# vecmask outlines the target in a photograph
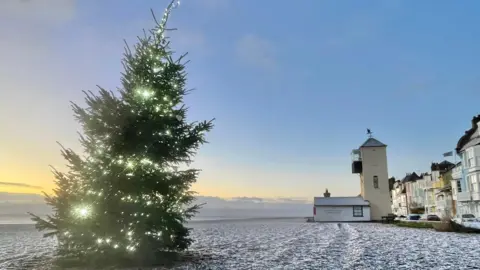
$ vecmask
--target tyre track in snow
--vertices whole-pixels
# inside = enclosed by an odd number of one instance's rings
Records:
[[[350,232],[348,229],[348,224],[340,223],[332,223],[327,225],[332,228],[332,234],[330,234],[330,238],[327,246],[323,247],[323,251],[317,259],[322,262],[325,267],[324,269],[336,269],[334,270],[342,269],[344,260],[345,254],[347,250],[347,243],[349,239]],[[324,227],[328,224],[323,224]]]
[[[345,229],[347,232],[347,240],[345,253],[343,255],[343,269],[365,269],[365,264],[362,259],[365,253],[365,249],[364,234],[355,227],[346,223]]]

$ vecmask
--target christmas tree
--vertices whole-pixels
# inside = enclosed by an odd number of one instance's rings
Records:
[[[99,88],[99,93],[86,92],[86,109],[72,103],[74,114],[84,129],[80,139],[85,155],[80,155],[69,149],[62,148],[62,153],[68,164],[68,172],[64,173],[54,170],[57,186],[52,195],[45,194],[47,203],[53,207],[53,214],[44,219],[32,214],[38,230],[45,231],[45,236],[56,236],[58,240],[58,254],[63,258],[73,258],[86,263],[103,263],[135,261],[152,263],[168,251],[183,251],[190,245],[189,230],[183,224],[198,211],[198,206],[193,204],[194,194],[190,189],[198,174],[198,170],[186,169],[196,151],[205,142],[205,133],[213,128],[212,121],[186,122],[187,109],[183,106],[183,97],[187,94],[184,55],[175,59],[166,36],[166,24],[170,13],[179,3],[174,1],[167,8],[161,21],[155,20],[156,26],[141,38],[132,52],[127,46],[123,61],[122,85],[118,94]]]

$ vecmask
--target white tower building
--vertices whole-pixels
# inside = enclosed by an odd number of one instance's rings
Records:
[[[364,199],[370,202],[372,220],[381,220],[381,217],[391,213],[391,202],[388,178],[388,170],[386,149],[387,145],[384,144],[371,136],[371,132],[369,132],[370,137],[357,149],[352,150],[352,173],[360,175],[361,195]]]

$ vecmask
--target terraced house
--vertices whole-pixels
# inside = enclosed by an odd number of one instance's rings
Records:
[[[393,185],[393,186],[391,190],[392,203],[391,210],[392,208],[392,213],[398,216],[407,216],[408,214],[407,202],[406,189],[405,184],[404,186],[400,180],[397,180]]]
[[[480,115],[478,115],[471,120],[471,127],[459,140],[456,149],[456,153],[461,157],[461,165],[456,167],[452,172],[452,178],[454,183],[457,187],[456,197],[457,207],[457,212],[460,214],[473,214],[478,218],[480,215],[480,135]]]
[[[454,164],[448,161],[444,161],[440,163],[431,163],[432,179],[432,187],[431,191],[433,195],[435,203],[435,211],[428,213],[435,214],[441,217],[450,217],[454,215],[453,213],[454,205],[453,207],[452,192],[451,182],[452,176],[452,171],[455,166]]]
[[[418,209],[423,208],[422,204],[423,202],[423,198],[420,199],[418,196],[418,184],[420,184],[416,181],[423,179],[416,173],[414,172],[408,174],[402,179],[402,183],[405,185],[406,189],[407,200],[409,212],[410,213],[418,212]]]

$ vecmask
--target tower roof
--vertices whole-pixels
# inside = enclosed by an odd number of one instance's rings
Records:
[[[368,138],[360,147],[385,147],[388,146],[384,144],[376,139],[371,137],[372,138]]]

